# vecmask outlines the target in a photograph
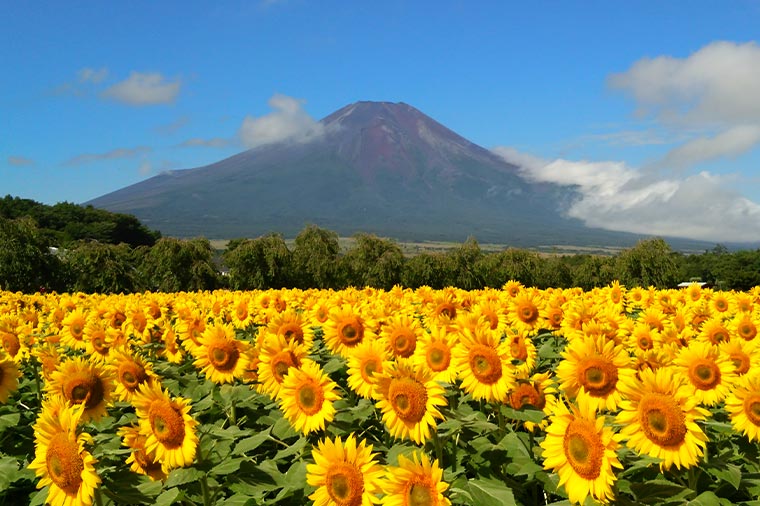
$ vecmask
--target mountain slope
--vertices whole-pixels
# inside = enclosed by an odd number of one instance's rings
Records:
[[[587,228],[578,220],[565,218],[560,210],[576,197],[572,188],[528,182],[519,176],[517,168],[487,150],[467,140],[405,103],[359,102],[344,107],[321,120],[323,134],[304,143],[285,141],[256,148],[204,167],[165,173],[90,201],[93,206],[135,215],[147,225],[167,235],[217,238],[254,237],[271,231],[294,237],[308,222],[348,235],[361,231],[407,240],[438,240],[461,241],[472,235],[485,242],[500,242],[520,246],[547,244],[632,244],[638,236]]]

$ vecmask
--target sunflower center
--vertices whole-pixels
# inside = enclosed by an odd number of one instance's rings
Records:
[[[528,357],[528,351],[524,341],[521,337],[517,336],[510,341],[510,351],[513,359],[521,361],[525,361]]]
[[[2,345],[5,350],[10,357],[15,357],[20,350],[20,342],[17,336],[13,334],[5,332],[2,332]]]
[[[650,440],[660,446],[667,447],[677,447],[684,441],[687,431],[683,412],[673,397],[663,394],[651,393],[644,395],[639,404],[639,417],[643,432]]]
[[[79,448],[77,442],[70,439],[66,433],[58,433],[52,437],[48,445],[46,456],[47,471],[54,484],[69,496],[75,496],[78,492],[83,480],[81,475],[84,470],[84,462],[79,452]]]
[[[449,366],[451,358],[451,354],[449,348],[445,344],[439,343],[432,343],[429,348],[426,355],[428,365],[432,371],[437,372],[446,370]]]
[[[363,326],[356,318],[352,318],[347,321],[342,322],[339,328],[338,336],[343,344],[349,346],[354,346],[362,340],[363,336]]]
[[[545,396],[532,385],[528,383],[521,383],[510,395],[510,404],[515,409],[519,409],[527,405],[533,406],[534,408],[541,409],[545,408],[546,401]]]
[[[580,366],[579,375],[579,381],[587,393],[594,397],[605,397],[615,390],[618,379],[618,371],[616,366],[606,359],[599,357],[593,357],[584,360]]]
[[[73,338],[79,340],[82,338],[83,332],[84,329],[82,324],[78,322],[77,323],[73,323],[70,327],[70,332]]]
[[[371,358],[364,361],[361,368],[362,376],[364,380],[368,382],[372,382],[374,374],[380,369],[377,359]]]
[[[276,381],[281,384],[290,367],[298,366],[297,358],[289,350],[285,350],[274,357],[272,361],[272,369],[273,375]]]
[[[604,450],[604,446],[596,430],[594,423],[584,419],[576,418],[568,426],[563,441],[564,452],[568,462],[578,475],[587,480],[593,480],[600,476]]]
[[[428,397],[427,390],[423,384],[411,378],[397,378],[392,380],[389,386],[388,396],[390,403],[398,417],[403,421],[409,423],[417,423],[422,420],[426,412],[427,403]]]
[[[64,383],[64,392],[68,400],[75,404],[84,404],[86,409],[88,409],[98,405],[104,399],[104,387],[101,379],[95,375],[86,371],[76,373]]]
[[[476,344],[471,349],[469,353],[469,363],[472,373],[480,383],[489,385],[497,382],[502,376],[502,365],[501,360],[497,353],[493,348],[480,344]]]
[[[456,308],[453,304],[447,303],[443,303],[439,305],[436,312],[438,315],[446,317],[450,319],[455,319],[457,313]]]
[[[210,363],[216,370],[226,372],[234,369],[238,362],[240,355],[239,351],[235,345],[229,342],[216,342],[209,349],[208,358]]]
[[[419,482],[416,482],[411,485],[408,492],[408,501],[404,502],[409,506],[430,506],[436,504],[434,500],[433,492],[428,484]]]
[[[520,305],[518,312],[518,316],[521,321],[525,323],[531,324],[535,322],[538,318],[539,314],[537,307],[531,303],[524,303]]]
[[[119,367],[119,378],[122,385],[129,391],[134,392],[140,384],[147,380],[147,375],[144,368],[135,362],[126,362]]]
[[[341,462],[333,466],[329,469],[325,480],[325,484],[328,494],[335,503],[339,506],[358,506],[362,504],[362,498],[364,491],[364,485],[363,474],[355,467],[345,462]]]
[[[743,405],[745,414],[751,423],[752,423],[756,426],[760,426],[760,393],[754,393],[745,398]]]
[[[718,344],[723,342],[729,340],[728,332],[725,328],[721,327],[716,327],[709,335],[709,340],[714,344]]]
[[[317,413],[321,410],[324,399],[322,388],[312,380],[299,386],[296,395],[298,408],[309,417]]]
[[[91,343],[95,351],[103,355],[107,355],[109,348],[103,336],[98,335],[91,338]]]
[[[292,342],[303,343],[304,339],[303,329],[299,325],[295,324],[289,324],[281,329],[281,332],[288,342]]]
[[[185,437],[185,428],[182,414],[172,406],[170,402],[162,400],[152,402],[149,411],[149,418],[153,433],[160,443],[166,447],[172,449],[180,447],[184,441]]]
[[[717,365],[713,361],[706,359],[702,359],[695,362],[689,369],[689,377],[693,385],[700,390],[710,390],[716,387],[721,381],[721,372]]]
[[[742,351],[738,351],[730,354],[730,358],[734,364],[737,374],[742,375],[746,374],[749,370],[750,364],[750,358],[747,354]]]
[[[412,355],[416,347],[416,336],[412,332],[404,331],[392,337],[391,341],[395,355],[407,358]]]
[[[757,329],[754,325],[749,322],[742,322],[737,328],[739,336],[746,340],[751,340],[755,338],[757,334]]]

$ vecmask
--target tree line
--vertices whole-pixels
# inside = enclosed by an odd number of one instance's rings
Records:
[[[271,234],[253,239],[234,239],[221,251],[215,250],[206,238],[182,239],[158,236],[152,244],[113,243],[89,238],[69,241],[59,249],[50,248],[50,234],[30,217],[11,219],[0,217],[0,288],[13,291],[33,292],[43,290],[95,293],[133,293],[147,290],[168,292],[218,289],[317,288],[373,287],[389,289],[396,285],[415,288],[425,285],[435,289],[451,286],[467,289],[500,288],[507,280],[517,280],[526,286],[592,289],[618,280],[626,286],[675,287],[679,281],[702,280],[722,289],[746,290],[760,284],[760,250],[731,252],[720,246],[699,255],[685,255],[673,251],[662,238],[650,238],[614,256],[585,255],[544,255],[525,249],[508,248],[498,252],[484,252],[473,237],[444,253],[422,253],[407,257],[395,241],[364,233],[355,235],[353,246],[341,251],[337,233],[314,225],[306,226],[289,246],[280,234]]]

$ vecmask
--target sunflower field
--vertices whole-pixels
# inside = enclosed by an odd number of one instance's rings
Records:
[[[363,506],[636,504],[665,505],[760,505],[760,287],[747,292],[719,291],[693,285],[681,290],[621,286],[618,282],[597,289],[534,289],[510,280],[500,290],[416,289],[277,290],[152,293],[121,295],[0,293],[0,503],[65,506],[130,504]]]

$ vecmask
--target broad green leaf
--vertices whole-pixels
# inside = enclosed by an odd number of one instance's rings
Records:
[[[244,494],[235,493],[230,497],[226,499],[219,504],[222,506],[252,506],[256,505],[256,499]]]
[[[12,414],[7,414],[0,416],[0,432],[2,432],[6,429],[10,427],[14,427],[18,426],[20,419],[20,413],[10,413]]]
[[[3,457],[0,461],[0,490],[4,490],[8,488],[8,486],[16,480],[18,472],[18,462],[15,458],[9,457]]]
[[[176,486],[197,481],[205,476],[204,472],[194,468],[181,468],[171,471],[164,485],[167,488],[176,487]]]
[[[213,467],[210,471],[210,473],[217,476],[222,475],[227,475],[239,470],[241,463],[245,459],[239,458],[232,458],[230,459],[225,459],[219,464]]]
[[[170,488],[159,495],[156,499],[154,506],[169,506],[180,500],[184,494],[179,488]]]
[[[231,455],[238,455],[245,454],[257,448],[269,439],[270,435],[270,429],[267,429],[255,435],[241,440],[237,444],[233,450]]]
[[[468,488],[474,504],[481,506],[516,506],[515,498],[511,489],[504,484],[495,480],[478,479],[468,482]]]
[[[278,451],[273,460],[280,460],[289,457],[298,453],[308,444],[308,440],[303,436],[283,450]]]
[[[699,495],[694,499],[688,502],[688,506],[730,506],[733,504],[730,500],[720,498],[711,491],[705,491]]]

